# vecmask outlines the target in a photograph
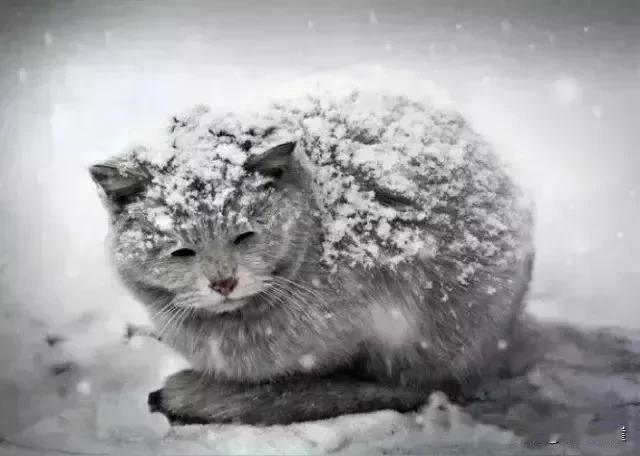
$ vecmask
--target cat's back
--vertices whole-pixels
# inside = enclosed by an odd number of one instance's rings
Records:
[[[284,99],[256,112],[219,114],[200,107],[180,118],[175,118],[171,128],[173,146],[205,152],[232,161],[256,154],[282,142],[293,141],[297,144],[295,154],[305,168],[305,179],[313,192],[322,220],[322,260],[330,266],[395,267],[404,262],[420,259],[441,266],[463,284],[481,269],[492,270],[508,268],[524,258],[531,248],[531,209],[492,149],[459,114],[402,96],[354,90],[346,93],[324,93]]]
[[[419,259],[439,264],[463,283],[480,268],[502,269],[523,259],[531,249],[531,207],[495,152],[458,113],[438,108],[401,96],[355,92],[348,95],[315,97],[311,96],[275,105],[270,115],[274,124],[284,126],[298,141],[297,153],[308,170],[323,217],[325,235],[324,260],[352,265],[395,267],[404,262]]]

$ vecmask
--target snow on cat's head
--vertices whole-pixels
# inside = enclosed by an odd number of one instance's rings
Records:
[[[254,139],[242,139],[238,133],[224,130],[212,131],[198,143],[182,144],[178,153],[164,155],[144,148],[137,148],[116,159],[90,167],[91,175],[98,186],[111,216],[110,248],[117,267],[127,284],[135,290],[156,290],[168,297],[174,306],[222,312],[236,309],[247,303],[251,298],[272,288],[276,275],[285,275],[310,232],[309,226],[310,200],[299,187],[291,156],[296,144],[291,142],[283,143],[264,149],[265,140],[272,132],[254,130],[247,134]]]

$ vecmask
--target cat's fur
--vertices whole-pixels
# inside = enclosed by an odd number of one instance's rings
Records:
[[[339,169],[367,205],[351,219],[366,215],[360,225],[352,224],[348,236],[334,236],[327,214],[337,218],[326,197],[331,179],[318,180],[324,139],[305,127],[310,116],[346,125],[344,140],[355,147],[392,147],[358,122],[325,113],[339,111],[340,105],[325,108],[320,101],[306,110],[275,106],[289,116],[268,116],[264,127],[238,124],[233,132],[222,127],[228,120],[212,121],[200,136],[195,134],[199,120],[173,118],[173,149],[168,159],[157,163],[148,150],[136,150],[91,168],[92,177],[99,186],[112,220],[110,243],[116,267],[125,284],[147,306],[163,340],[191,361],[192,369],[169,376],[163,389],[150,394],[150,406],[175,420],[189,422],[287,423],[386,408],[409,410],[422,404],[434,388],[451,388],[462,394],[480,378],[497,372],[510,345],[531,275],[532,254],[530,211],[514,203],[519,193],[490,150],[464,146],[464,160],[456,163],[448,177],[411,174],[414,193],[391,188],[375,169],[341,165]],[[448,117],[404,100],[393,100],[391,109],[422,113],[438,126],[440,144],[453,148],[470,130],[458,116]],[[390,225],[391,232],[415,236],[419,245],[426,236],[438,248],[430,254],[412,251],[387,235]],[[455,184],[462,190],[444,198],[442,204],[427,212],[428,197]],[[433,159],[427,140],[412,161],[416,167]],[[229,277],[238,282],[226,298],[214,286]],[[200,150],[197,161],[179,161],[186,150]],[[493,220],[491,229],[470,215],[473,211]],[[482,242],[493,248],[491,255],[478,253]],[[215,163],[210,172],[202,174],[198,167]],[[368,249],[355,242],[367,235]],[[476,179],[475,172],[488,174],[489,178]],[[197,143],[183,141],[190,134]],[[333,154],[329,166],[340,160]],[[421,210],[428,215],[411,218]]]

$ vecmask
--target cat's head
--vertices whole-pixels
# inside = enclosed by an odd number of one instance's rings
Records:
[[[90,172],[110,213],[111,223],[110,246],[117,268],[124,280],[134,291],[157,290],[170,297],[172,305],[221,312],[236,310],[262,294],[275,297],[302,258],[314,230],[312,199],[305,187],[303,174],[293,155],[295,143],[285,143],[258,154],[250,155],[240,162],[227,161],[214,153],[206,163],[200,162],[197,167],[173,159],[160,168],[137,159],[115,160],[92,166]]]

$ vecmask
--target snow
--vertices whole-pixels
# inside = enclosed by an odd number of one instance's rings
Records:
[[[599,119],[602,117],[602,108],[598,105],[593,105],[591,108],[591,112],[594,118]]]
[[[154,339],[144,338],[142,347],[134,348],[117,340],[102,345],[98,361],[84,363],[75,391],[60,395],[59,386],[70,379],[37,377],[37,369],[10,375],[6,370],[1,377],[0,394],[4,404],[9,393],[16,401],[16,411],[32,403],[39,406],[31,415],[16,415],[22,425],[11,430],[4,425],[1,429],[0,453],[8,456],[63,452],[78,452],[86,454],[223,454],[227,455],[316,454],[452,454],[461,455],[632,454],[640,424],[640,407],[615,408],[615,404],[640,400],[636,382],[640,381],[640,375],[635,364],[640,358],[640,333],[620,330],[595,333],[579,329],[580,335],[548,321],[539,338],[551,342],[552,350],[527,376],[501,381],[491,387],[487,400],[463,407],[450,403],[444,394],[435,391],[420,411],[402,414],[389,410],[284,426],[259,427],[244,425],[204,425],[170,426],[163,415],[147,413],[146,394],[158,387],[165,373],[158,367],[176,356]],[[569,413],[546,417],[538,404],[543,397],[550,398],[555,407],[570,404]],[[40,347],[35,340],[28,350],[46,362],[52,355],[51,348]],[[32,323],[17,314],[3,324],[22,327],[33,334]],[[620,426],[627,426],[627,442],[622,444]],[[10,390],[6,381],[18,381]],[[537,385],[539,391],[533,393],[529,385]],[[547,445],[548,441],[558,441],[557,445]],[[593,420],[596,410],[601,419]]]
[[[588,6],[600,25],[583,36],[583,14],[558,14],[557,9],[541,8],[537,17],[499,5],[489,14],[460,13],[451,1],[450,17],[462,20],[474,43],[459,43],[460,53],[450,54],[451,29],[438,37],[440,14],[428,7],[422,14],[414,8],[383,15],[386,8],[380,6],[375,45],[369,51],[361,38],[372,31],[365,11],[340,4],[337,12],[329,4],[314,10],[316,27],[335,26],[316,47],[304,40],[315,35],[304,30],[302,40],[290,33],[291,18],[276,9],[258,11],[263,20],[251,21],[252,34],[247,32],[245,17],[210,16],[201,29],[190,14],[172,14],[168,21],[157,15],[164,8],[148,8],[139,17],[156,24],[148,34],[142,20],[104,19],[104,24],[88,20],[86,7],[55,11],[32,30],[38,47],[45,26],[54,31],[56,47],[71,44],[53,60],[29,49],[23,38],[31,32],[21,27],[21,37],[8,35],[7,83],[42,78],[40,95],[35,96],[36,83],[6,91],[7,148],[2,152],[10,166],[3,166],[2,215],[9,214],[0,261],[8,274],[0,279],[2,307],[0,390],[2,408],[13,413],[0,416],[2,434],[21,443],[108,454],[243,453],[323,452],[337,448],[344,453],[482,454],[484,450],[466,440],[475,434],[467,427],[464,435],[454,435],[428,421],[423,434],[399,415],[385,412],[318,423],[313,431],[305,425],[264,429],[239,426],[174,428],[153,451],[144,443],[96,442],[95,409],[57,396],[44,373],[53,355],[50,348],[40,349],[39,331],[83,316],[97,323],[90,332],[71,327],[69,344],[55,348],[60,362],[82,349],[82,379],[88,373],[92,396],[123,382],[148,390],[159,387],[162,377],[182,367],[174,355],[153,348],[139,337],[127,346],[132,353],[141,352],[142,358],[131,363],[129,350],[117,350],[106,358],[99,348],[120,341],[119,328],[104,334],[101,324],[105,315],[119,314],[126,321],[139,318],[139,305],[123,292],[108,271],[101,244],[107,222],[83,167],[116,152],[148,127],[155,126],[165,114],[208,96],[210,103],[235,109],[267,94],[271,97],[281,84],[285,93],[291,89],[290,78],[354,62],[368,66],[358,77],[364,81],[381,76],[390,68],[405,67],[418,74],[420,85],[393,74],[387,82],[417,90],[434,80],[452,90],[458,106],[534,185],[537,199],[537,264],[530,305],[532,312],[597,324],[638,326],[636,265],[637,231],[634,216],[637,206],[634,146],[638,130],[630,120],[637,111],[637,48],[617,44],[632,43],[634,30],[618,20],[605,20],[616,8]],[[586,112],[559,110],[548,76],[556,71],[580,81]],[[588,258],[576,260],[571,268],[564,268],[565,248],[581,230],[593,246]],[[519,454],[521,450],[490,443],[498,428],[488,426],[485,454]],[[193,40],[184,40],[185,29],[201,34],[208,57],[187,51]],[[34,191],[32,175],[45,164],[53,178]],[[61,261],[74,263],[81,275],[75,283],[66,282]],[[621,376],[611,375],[592,396],[622,386]],[[4,444],[0,454],[43,454]],[[503,35],[495,24],[503,16],[512,21],[510,35]],[[597,101],[604,113],[596,127],[588,108]],[[23,311],[43,326],[22,324],[14,319]],[[526,43],[547,40],[536,52],[526,53]],[[556,449],[557,454],[578,454],[576,445]],[[401,52],[381,53],[387,39]],[[310,10],[300,7],[299,23],[303,28]],[[566,215],[566,201],[577,201],[578,210]],[[612,447],[617,435],[595,437]],[[573,382],[566,369],[559,371],[560,381]],[[226,54],[218,52],[222,42],[234,43]],[[72,45],[79,39],[86,44],[79,54]],[[535,454],[548,454],[554,450],[543,444]],[[395,447],[390,434],[400,429],[399,442]],[[539,372],[551,387],[549,369]],[[423,415],[416,414],[409,421],[425,423]],[[628,235],[612,246],[621,229]],[[483,74],[492,83],[478,88]],[[47,122],[63,114],[64,122]],[[430,26],[412,27],[413,20]],[[597,448],[590,454],[607,454]]]
[[[101,440],[121,442],[135,442],[161,440],[168,432],[170,428],[168,420],[162,414],[149,414],[145,391],[135,392],[102,393],[96,405],[96,437]]]
[[[379,25],[379,22],[375,11],[373,10],[369,12],[369,23],[372,25]]]
[[[17,75],[20,83],[25,83],[27,80],[27,70],[23,68],[21,68],[17,71]]]
[[[564,76],[557,79],[554,83],[553,87],[555,96],[558,102],[565,104],[570,104],[578,101],[581,96],[581,89],[578,82],[575,78]]]
[[[311,188],[320,208],[324,233],[322,261],[335,268],[336,261],[368,267],[381,263],[394,266],[413,257],[432,258],[441,255],[481,257],[485,265],[454,261],[461,281],[472,278],[484,267],[509,263],[504,252],[513,250],[516,258],[521,258],[528,247],[528,208],[516,187],[507,182],[503,167],[489,145],[478,136],[457,112],[438,106],[438,97],[407,97],[399,88],[384,93],[341,80],[340,91],[335,91],[335,81],[325,82],[303,95],[276,98],[259,110],[234,113],[222,112],[200,105],[172,117],[164,139],[151,144],[133,146],[114,159],[123,170],[141,168],[151,176],[152,184],[146,194],[147,203],[127,205],[125,212],[132,219],[143,213],[158,229],[141,231],[138,223],[121,222],[127,229],[119,229],[120,243],[115,257],[143,257],[146,250],[161,248],[169,238],[171,228],[209,217],[217,224],[222,216],[241,224],[249,224],[252,216],[246,212],[265,197],[261,185],[268,179],[259,174],[246,172],[243,165],[248,158],[284,142],[297,141],[296,154],[311,177]],[[428,223],[435,231],[462,232],[445,242],[419,227]],[[377,197],[380,193],[406,199],[410,204],[390,206]],[[457,215],[452,217],[439,210],[456,197]],[[416,185],[425,176],[435,180],[432,184]],[[243,205],[233,209],[232,202],[241,195]],[[459,218],[475,221],[460,226]]]
[[[303,368],[308,369],[312,369],[314,366],[316,362],[314,355],[310,354],[305,354],[307,355],[302,356],[299,361]]]

